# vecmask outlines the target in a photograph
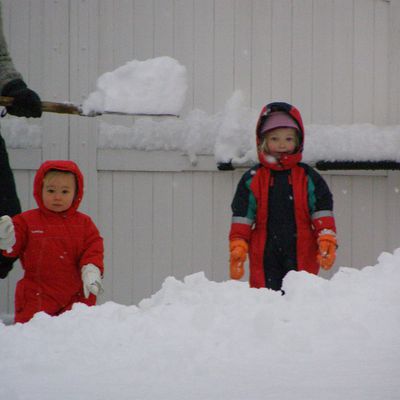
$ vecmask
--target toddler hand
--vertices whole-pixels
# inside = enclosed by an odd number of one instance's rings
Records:
[[[14,225],[11,218],[7,215],[0,217],[0,249],[9,251],[10,252],[16,240],[15,239]]]
[[[336,236],[333,234],[323,234],[318,238],[319,252],[317,259],[319,264],[323,269],[328,270],[332,267],[335,261],[336,257],[336,253],[337,243]]]
[[[102,283],[101,274],[99,268],[92,264],[88,264],[84,266],[83,265],[81,273],[83,284],[84,294],[85,298],[88,298],[90,293],[94,294],[96,296],[100,294],[104,291]]]
[[[246,260],[248,251],[248,244],[244,240],[240,239],[235,239],[230,242],[230,278],[233,279],[238,280],[242,278],[244,274],[244,264]]]

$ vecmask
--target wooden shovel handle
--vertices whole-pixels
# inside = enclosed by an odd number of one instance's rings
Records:
[[[42,112],[49,112],[63,114],[77,115],[87,117],[94,117],[105,114],[135,116],[165,117],[174,117],[179,118],[179,115],[172,114],[156,113],[135,113],[112,111],[91,111],[87,113],[83,113],[81,106],[76,105],[72,103],[60,103],[56,102],[42,101]],[[12,97],[0,96],[0,106],[8,107],[13,105],[14,98]]]
[[[42,104],[42,112],[50,112],[54,113],[65,114],[82,115],[82,112],[79,106],[75,105],[71,103],[61,103],[44,101],[40,104]],[[0,105],[5,107],[12,106],[14,99],[13,97],[0,96]]]

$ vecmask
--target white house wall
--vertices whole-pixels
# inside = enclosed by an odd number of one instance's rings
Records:
[[[195,107],[210,113],[220,112],[234,91],[240,89],[244,94],[246,105],[258,111],[265,102],[280,100],[291,102],[301,110],[306,124],[315,123],[342,124],[367,122],[382,125],[400,124],[400,0],[369,0],[2,0],[5,33],[15,64],[29,85],[39,93],[43,100],[81,103],[95,87],[96,80],[102,73],[112,70],[133,59],[142,60],[163,55],[174,57],[188,69],[189,86],[183,115]],[[99,225],[106,242],[106,291],[101,301],[112,300],[127,304],[135,303],[157,291],[165,277],[172,274],[178,278],[202,269],[210,279],[227,280],[227,236],[230,218],[230,204],[236,183],[243,171],[218,172],[212,157],[200,157],[198,167],[191,166],[187,158],[173,153],[97,149],[98,118],[69,117],[46,113],[40,120],[31,121],[43,127],[42,147],[38,149],[11,149],[10,156],[16,175],[18,190],[24,210],[35,206],[31,193],[34,170],[46,159],[69,158],[78,162],[84,172],[86,181],[85,199],[82,210],[89,213]],[[399,173],[390,171],[378,173],[332,173],[324,174],[334,194],[340,244],[337,264],[356,267],[373,264],[382,250],[391,251],[398,246],[400,235]],[[0,312],[12,312],[14,286],[22,272],[17,267],[6,280],[0,282]],[[108,117],[107,123],[132,124],[132,118]]]

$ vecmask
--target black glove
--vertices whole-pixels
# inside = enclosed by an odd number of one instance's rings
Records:
[[[1,254],[0,255],[0,279],[5,279],[10,271],[11,271],[13,267],[13,263],[18,259],[16,258],[12,258],[6,257]]]
[[[20,79],[16,79],[7,83],[3,88],[2,92],[2,96],[14,97],[14,100],[12,106],[6,107],[8,113],[20,117],[32,117],[37,118],[41,117],[42,113],[42,107],[40,98],[37,93],[28,88],[24,81]]]

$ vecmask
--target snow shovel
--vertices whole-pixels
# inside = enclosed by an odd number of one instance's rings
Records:
[[[79,116],[92,117],[100,116],[106,114],[116,115],[135,116],[167,117],[175,117],[179,118],[179,115],[174,114],[154,113],[132,113],[113,111],[91,111],[88,113],[84,113],[81,106],[71,103],[62,103],[56,102],[42,101],[42,111],[62,114],[79,115]],[[14,98],[12,97],[0,96],[0,105],[6,107],[12,105]]]

